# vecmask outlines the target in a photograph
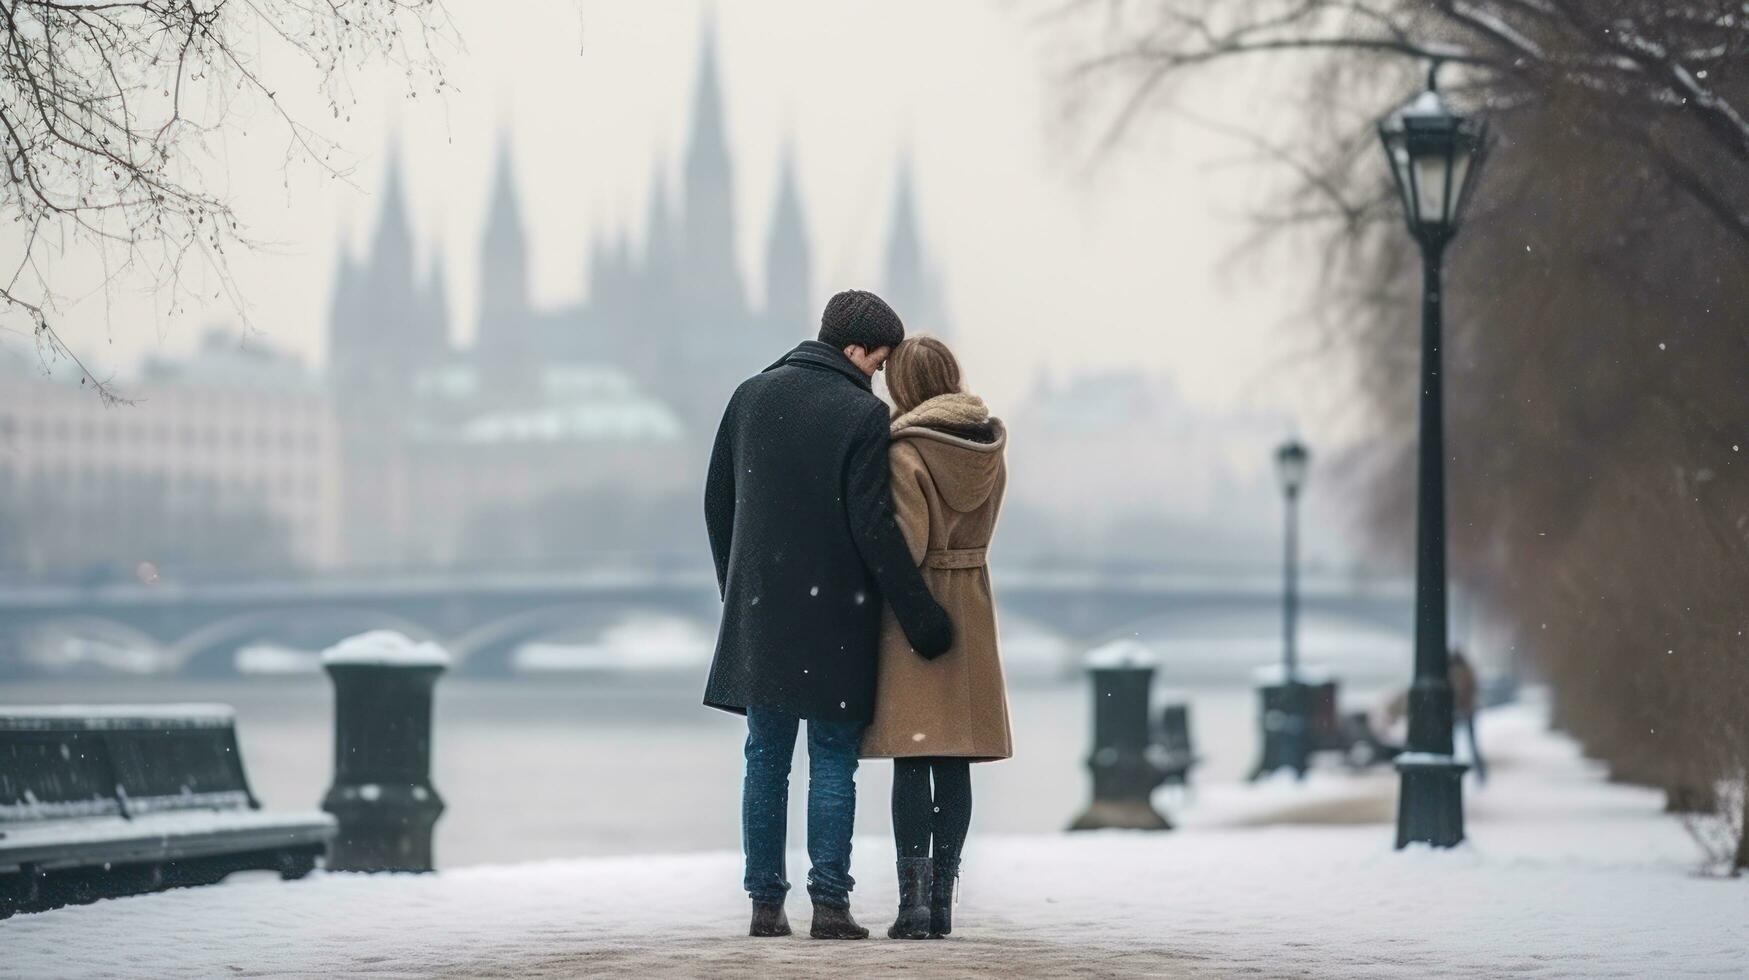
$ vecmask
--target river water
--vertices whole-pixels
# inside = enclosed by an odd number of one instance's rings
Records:
[[[438,864],[446,867],[600,854],[738,849],[742,719],[700,705],[702,677],[689,672],[550,676],[491,680],[447,676],[439,683],[435,708],[433,780],[447,804],[435,841]],[[308,674],[206,681],[160,678],[92,678],[10,681],[0,691],[4,703],[220,702],[235,706],[246,767],[256,793],[268,807],[314,808],[332,779],[332,694],[326,677]],[[1085,763],[1091,726],[1089,686],[1082,680],[1031,680],[1010,686],[1016,758],[974,767],[976,833],[1038,833],[1063,829],[1088,799]],[[1204,761],[1198,780],[1232,781],[1256,760],[1255,694],[1239,683],[1190,688],[1193,730]],[[859,776],[858,834],[887,834],[891,763],[868,762]],[[799,758],[792,800],[792,841],[801,842],[805,766]]]

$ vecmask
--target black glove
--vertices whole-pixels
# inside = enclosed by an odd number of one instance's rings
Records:
[[[924,607],[918,610],[914,622],[901,622],[902,628],[914,651],[925,660],[932,661],[950,651],[954,641],[954,629],[951,619],[939,603],[931,599]]]

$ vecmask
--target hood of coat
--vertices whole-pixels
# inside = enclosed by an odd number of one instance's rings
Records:
[[[872,379],[855,366],[841,351],[817,340],[808,340],[802,342],[794,349],[764,370],[769,371],[785,365],[799,365],[830,370],[842,374],[866,390],[872,390]]]
[[[942,499],[955,510],[965,514],[986,504],[997,485],[1003,469],[1006,432],[1002,422],[991,415],[982,400],[971,394],[953,393],[929,400],[893,420],[891,430],[893,440],[904,440],[919,452]]]

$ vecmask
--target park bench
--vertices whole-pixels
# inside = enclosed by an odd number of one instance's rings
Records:
[[[1374,729],[1366,712],[1341,712],[1338,684],[1335,680],[1319,676],[1300,682],[1298,693],[1290,686],[1280,682],[1278,672],[1267,670],[1258,672],[1264,683],[1260,686],[1264,748],[1259,764],[1250,777],[1253,781],[1282,768],[1297,768],[1295,747],[1292,741],[1295,698],[1303,699],[1305,762],[1325,753],[1337,755],[1348,769],[1359,770],[1391,761],[1402,750],[1383,741]]]
[[[262,812],[245,779],[231,708],[214,704],[136,707],[0,707],[0,917],[107,898],[217,882],[237,870],[270,870],[289,880],[307,875],[335,832],[334,819],[323,812]]]

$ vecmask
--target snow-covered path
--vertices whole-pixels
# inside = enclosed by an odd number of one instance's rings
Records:
[[[1534,711],[1517,709],[1489,722],[1498,755],[1494,783],[1472,797],[1472,844],[1452,853],[1394,852],[1384,824],[1257,826],[1271,807],[1300,799],[1299,809],[1369,820],[1392,789],[1389,778],[1321,779],[1309,787],[1211,787],[1174,834],[1022,837],[974,840],[955,937],[939,942],[820,943],[805,938],[806,901],[799,888],[789,904],[799,935],[785,940],[748,940],[737,856],[724,854],[599,859],[471,869],[420,877],[320,876],[298,884],[256,880],[21,916],[0,924],[0,975],[24,977],[151,976],[856,976],[900,972],[914,976],[1329,976],[1749,976],[1749,882],[1696,877],[1694,849],[1679,825],[1660,815],[1656,794],[1602,784],[1566,744],[1539,732]],[[888,842],[858,840],[856,909],[866,925],[884,931],[895,899]],[[796,854],[790,869],[799,882],[804,866]]]

